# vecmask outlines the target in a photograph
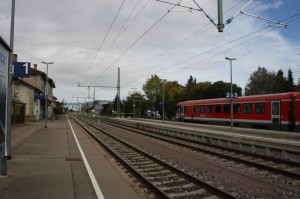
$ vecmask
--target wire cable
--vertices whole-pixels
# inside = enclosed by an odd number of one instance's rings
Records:
[[[169,10],[158,20],[151,25],[150,28],[149,28],[137,39],[122,53],[103,71],[98,78],[102,77],[103,74],[114,64],[129,50],[142,38],[152,29],[160,22],[162,21],[162,19],[166,17],[176,6],[176,5],[174,6]],[[182,0],[181,0],[177,3],[179,4]]]
[[[86,70],[83,76],[84,79],[85,76],[90,70],[93,64],[101,49],[107,37],[111,30],[113,25],[115,22],[119,14],[119,13],[123,6],[125,1],[127,0],[123,0],[123,3],[122,1],[121,5],[118,10],[117,13],[114,18],[108,30],[97,51],[97,52],[88,68],[88,70]]]
[[[105,52],[101,57],[101,61],[102,63],[103,59],[105,56],[111,49],[113,45],[118,39],[121,35],[121,33],[127,23],[135,9],[136,9],[141,0],[138,0],[134,7],[128,16],[120,29],[118,33],[114,39],[111,43],[107,50]],[[96,80],[95,78],[92,82],[91,80],[91,84],[93,84]],[[96,70],[99,68],[98,66],[94,72],[95,73],[99,72]],[[126,28],[125,29],[126,31]]]

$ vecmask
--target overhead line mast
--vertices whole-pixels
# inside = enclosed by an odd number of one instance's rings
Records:
[[[194,10],[197,11],[203,12],[203,13],[209,20],[218,30],[219,32],[223,32],[224,25],[223,20],[223,7],[222,0],[218,0],[218,24],[216,24],[212,18],[208,15],[198,3],[194,0],[193,1],[198,7],[200,9],[195,9],[195,8],[182,5],[179,3],[173,3],[161,0],[156,0],[156,1],[172,5],[180,7],[186,8],[190,11]]]
[[[94,88],[94,96],[93,100],[95,103],[95,90],[96,86],[98,88],[117,88],[117,113],[119,117],[120,113],[120,68],[118,68],[118,75],[117,86],[110,86],[94,85],[80,85],[80,83],[77,84],[79,88],[80,87],[87,87],[89,92],[87,93],[90,93],[90,89],[91,87]],[[88,94],[88,99],[90,95]]]
[[[218,0],[218,24],[216,24],[213,20],[203,9],[195,0],[192,1],[199,7],[199,9],[191,8],[193,7],[184,6],[179,3],[177,3],[177,4],[161,0],[155,0],[157,1],[168,4],[174,5],[180,7],[186,8],[190,11],[194,10],[202,12],[209,20],[218,30],[219,32],[223,32],[225,25],[223,22],[223,0]],[[251,14],[247,13],[243,11],[245,8],[249,6],[249,4],[253,2],[253,0],[250,0],[247,4],[240,9],[235,15],[230,18],[226,20],[226,25],[230,24],[234,18],[241,14],[252,17],[262,20],[268,21],[276,25],[281,26],[287,27],[287,24],[283,23],[282,22],[269,19]]]

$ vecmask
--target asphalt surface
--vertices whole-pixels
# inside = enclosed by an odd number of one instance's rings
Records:
[[[32,199],[37,198],[75,198],[79,199],[84,198],[121,198],[142,198],[135,192],[133,184],[128,184],[128,180],[126,180],[112,164],[110,160],[100,153],[91,147],[97,148],[85,134],[71,121],[74,131],[70,126],[68,119],[65,115],[61,115],[58,120],[48,121],[46,129],[44,121],[40,121],[32,123],[13,125],[12,130],[12,149],[11,160],[7,160],[7,175],[3,176],[0,172],[0,198],[14,199],[17,198],[28,198]],[[92,174],[96,181],[96,185],[103,195],[99,195],[93,184],[89,173],[83,160],[84,159],[78,148],[78,144],[76,143],[74,133],[78,135],[79,144],[83,145],[82,149],[86,155],[86,159],[91,165]],[[93,166],[98,164],[97,168]]]

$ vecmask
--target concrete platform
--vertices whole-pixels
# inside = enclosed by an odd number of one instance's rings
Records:
[[[230,132],[230,127],[205,125],[201,124],[182,123],[180,122],[149,120],[121,118],[103,117],[100,119],[114,122],[126,126],[158,133],[163,134],[171,135],[176,137],[188,139],[199,142],[210,144],[227,148],[260,155],[284,160],[299,164],[300,162],[300,134],[298,133],[252,129],[247,129],[235,127]]]
[[[6,198],[10,199],[21,198],[80,198],[97,198],[95,191],[79,150],[74,138],[70,125],[66,116],[60,116],[58,120],[53,121],[48,121],[48,128],[45,128],[44,121],[22,125],[17,125],[12,127],[12,159],[7,161],[7,176],[0,176],[0,198]],[[142,198],[143,192],[136,189],[135,185],[128,183],[129,182],[112,163],[110,159],[105,157],[103,153],[97,153],[92,149],[87,148],[95,147],[79,128],[74,127],[75,134],[78,134],[79,143],[82,143],[84,152],[87,156],[87,161],[94,165],[102,166],[97,168],[91,166],[99,187],[103,194],[103,198]]]

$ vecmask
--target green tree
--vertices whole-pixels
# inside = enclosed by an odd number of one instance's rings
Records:
[[[178,83],[177,81],[171,81],[165,83],[165,109],[166,117],[170,119],[174,118],[176,114],[177,108],[177,103],[185,100],[185,88],[179,84]]]
[[[272,91],[272,93],[281,93],[286,92],[287,86],[288,85],[287,82],[286,77],[285,79],[284,74],[282,70],[280,68],[277,73],[275,77],[274,78],[273,86]]]
[[[294,92],[296,89],[296,84],[295,86],[294,81],[292,71],[290,68],[288,71],[287,83],[287,87],[286,92]]]
[[[266,94],[272,93],[274,80],[276,75],[275,74],[274,72],[268,72],[268,71],[265,67],[261,67],[259,66],[257,70],[251,74],[250,79],[249,77],[248,83],[245,88],[245,95],[247,96],[251,95]]]
[[[197,87],[196,78],[193,78],[190,74],[190,76],[185,86],[185,96],[187,100],[196,100],[197,98],[196,85]]]
[[[151,101],[150,102],[150,103],[155,110],[160,110],[160,102],[162,99],[162,93],[163,81],[155,74],[156,75],[151,75],[151,78],[148,78],[142,88],[146,96],[147,100]]]
[[[224,98],[226,93],[231,91],[231,85],[230,83],[226,83],[222,81],[216,81],[218,82],[214,82],[208,89],[207,92],[206,99],[215,98]],[[238,94],[238,96],[241,96],[242,90],[242,88],[237,86],[236,84],[232,84],[232,92]]]
[[[108,104],[104,104],[103,107],[101,114],[102,115],[111,116],[112,114],[113,106],[114,105],[110,103]]]
[[[298,79],[298,85],[296,87],[296,91],[300,92],[300,76]]]
[[[116,95],[114,100],[113,103],[113,110],[116,111],[117,114],[117,109],[118,101],[120,102],[118,103],[122,103],[120,101],[120,97],[119,99],[118,95]],[[119,110],[120,112],[121,114],[121,110]]]
[[[134,112],[136,117],[144,116],[145,112],[146,112],[147,106],[144,105],[146,100],[145,99],[145,98],[141,93],[137,92],[133,92],[127,96],[126,100],[124,100],[122,101],[121,112],[125,111],[124,112],[125,116],[133,116],[133,114]]]
[[[196,92],[197,99],[208,99],[208,94],[209,96],[210,89],[212,85],[212,83],[210,82],[200,82],[198,83],[197,84],[196,89],[195,93]]]

